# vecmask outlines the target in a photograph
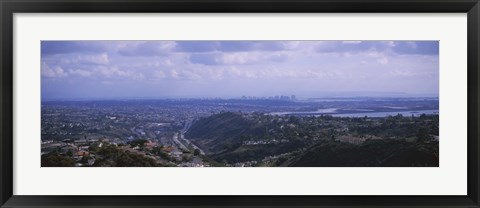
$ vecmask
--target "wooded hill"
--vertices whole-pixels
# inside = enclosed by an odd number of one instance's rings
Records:
[[[264,115],[259,113],[247,114],[232,112],[227,112],[200,119],[194,123],[185,136],[206,151],[208,157],[220,163],[233,165],[237,163],[253,162],[256,166],[288,166],[311,167],[353,167],[386,166],[399,167],[422,166],[438,166],[439,162],[438,153],[438,127],[438,115],[423,115],[419,117],[404,117],[400,115],[383,118],[338,118],[330,116],[311,117],[279,116]]]

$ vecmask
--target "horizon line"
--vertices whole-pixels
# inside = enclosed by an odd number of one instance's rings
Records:
[[[69,101],[118,101],[151,100],[251,100],[265,100],[288,101],[300,101],[314,99],[352,99],[356,98],[373,99],[379,99],[384,98],[393,99],[404,98],[402,99],[415,98],[430,98],[439,99],[439,95],[411,96],[340,96],[336,97],[332,96],[322,97],[303,97],[292,99],[291,100],[290,95],[278,95],[281,96],[286,96],[290,98],[288,99],[273,98],[276,96],[247,96],[247,98],[237,97],[128,97],[120,98],[122,97],[112,98],[53,98],[41,99],[41,102]]]

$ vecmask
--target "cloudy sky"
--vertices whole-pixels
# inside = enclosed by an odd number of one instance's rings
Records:
[[[42,41],[41,53],[42,99],[76,99],[145,98],[212,97],[225,97],[290,95],[294,94],[298,97],[365,96],[437,96],[439,92],[439,41]]]

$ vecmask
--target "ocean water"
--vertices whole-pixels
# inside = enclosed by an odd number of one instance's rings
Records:
[[[414,115],[415,117],[419,116],[423,114],[430,115],[436,115],[440,114],[438,109],[434,109],[432,110],[428,110],[408,111],[403,111],[383,112],[359,112],[355,113],[335,114],[331,114],[332,116],[337,117],[366,117],[364,116],[371,117],[381,117],[394,116],[400,114],[404,116],[410,116]]]
[[[377,112],[365,109],[361,109],[357,112],[351,113],[336,113],[337,108],[329,108],[327,109],[320,109],[316,111],[296,112],[273,112],[268,114],[273,115],[302,115],[306,116],[311,115],[319,116],[322,114],[327,115],[331,115],[335,117],[366,117],[364,116],[371,117],[381,117],[394,116],[400,114],[404,116],[410,116],[414,115],[415,117],[419,116],[423,114],[430,115],[435,115],[439,114],[439,109],[423,110],[409,110],[385,112]]]

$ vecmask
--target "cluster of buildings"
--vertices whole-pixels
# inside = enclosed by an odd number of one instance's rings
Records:
[[[289,100],[294,101],[296,100],[296,96],[294,95],[287,96],[283,95],[279,95],[275,96],[259,96],[261,97],[253,96],[242,96],[241,98],[244,100]]]
[[[91,166],[95,163],[96,155],[90,152],[91,145],[97,145],[100,147],[104,144],[97,139],[81,139],[75,140],[73,139],[71,140],[56,141],[50,140],[42,141],[41,148],[41,155],[50,154],[48,153],[54,152],[58,154],[63,155],[72,159],[75,160],[75,166]]]
[[[59,141],[49,140],[42,141],[41,147],[42,149],[41,155],[48,154],[54,152],[57,154],[73,159],[75,162],[75,166],[79,167],[84,166],[93,166],[96,160],[104,157],[100,154],[96,154],[92,149],[100,149],[107,145],[114,144],[120,151],[136,154],[153,159],[161,163],[184,167],[199,167],[210,166],[204,163],[202,159],[196,156],[193,156],[193,153],[187,150],[179,148],[175,146],[165,146],[153,140],[149,140],[142,145],[133,146],[129,145],[127,141],[117,138],[113,139],[103,138],[101,139],[75,139]],[[169,159],[162,158],[154,153],[154,148],[158,148],[166,154],[168,155]],[[189,160],[185,160],[185,158],[189,158]]]
[[[285,143],[290,141],[287,139],[272,139],[270,140],[251,140],[245,141],[244,140],[243,145],[259,145],[274,144]]]

